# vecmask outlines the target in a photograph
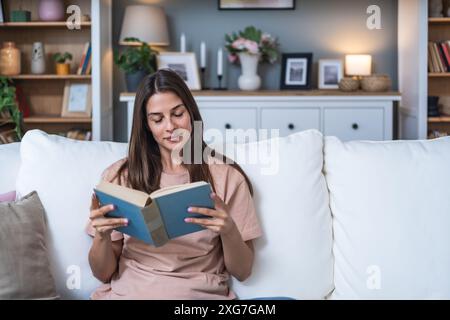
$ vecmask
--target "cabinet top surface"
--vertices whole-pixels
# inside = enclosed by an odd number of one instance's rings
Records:
[[[346,92],[338,90],[305,90],[301,91],[285,90],[281,91],[277,90],[241,91],[235,90],[208,90],[194,91],[193,89],[192,93],[194,97],[201,97],[210,98],[217,97],[222,99],[233,98],[256,98],[260,97],[287,98],[311,98],[319,100],[323,98],[327,100],[331,98],[360,99],[368,99],[401,100],[401,93],[393,91],[381,92],[368,92],[364,91]],[[134,100],[136,93],[130,92],[125,92],[120,95],[120,101],[127,101]]]

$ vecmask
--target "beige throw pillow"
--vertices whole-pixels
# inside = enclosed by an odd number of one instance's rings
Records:
[[[55,288],[54,280],[50,271],[50,264],[45,239],[46,226],[45,217],[45,212],[36,190],[17,201],[0,204],[0,300],[5,299],[53,299],[58,298]]]

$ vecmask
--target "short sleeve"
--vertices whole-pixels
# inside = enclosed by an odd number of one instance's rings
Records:
[[[246,241],[258,238],[262,235],[262,231],[258,217],[255,208],[254,202],[247,184],[245,180],[241,180],[237,187],[235,188],[226,202],[230,216],[232,217],[244,241]]]
[[[103,172],[100,179],[105,181],[114,183],[119,184],[116,175],[117,171],[121,165],[125,160],[125,158],[114,163],[103,171]],[[93,237],[95,236],[96,231],[92,225],[92,221],[89,219],[87,224],[85,228],[85,232],[89,235]],[[113,230],[111,234],[111,240],[113,241],[117,241],[123,239],[124,237],[122,233],[117,231]]]

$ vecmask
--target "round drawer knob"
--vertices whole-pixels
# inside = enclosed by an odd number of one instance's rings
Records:
[[[288,125],[288,129],[293,130],[295,127],[295,125],[291,123],[289,124]]]
[[[231,124],[227,123],[225,125],[226,130],[227,129],[231,129]]]
[[[353,123],[352,126],[353,129],[356,130],[359,128],[359,127],[357,123]]]

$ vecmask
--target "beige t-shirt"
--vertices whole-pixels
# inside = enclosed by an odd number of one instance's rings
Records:
[[[228,285],[229,275],[225,267],[221,240],[219,234],[207,229],[170,240],[164,246],[156,248],[126,235],[113,230],[112,237],[113,241],[124,239],[123,249],[119,262],[118,270],[113,276],[111,282],[101,286],[91,295],[91,299],[232,299],[237,298]],[[255,210],[254,204],[244,177],[234,168],[225,164],[210,164],[210,171],[214,179],[217,195],[227,204],[230,215],[233,219],[244,241],[261,237],[262,231]],[[189,183],[189,172],[174,175],[162,172],[160,187]],[[123,159],[114,163],[103,172],[102,179],[118,184],[118,179],[112,179],[120,166],[127,159]],[[96,232],[88,222],[87,231],[93,237]]]

